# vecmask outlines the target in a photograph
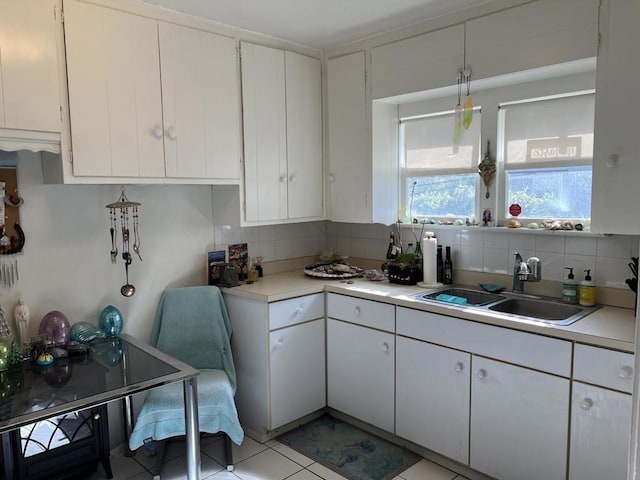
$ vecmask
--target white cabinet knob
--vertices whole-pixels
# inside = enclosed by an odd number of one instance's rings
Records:
[[[588,410],[593,407],[593,400],[589,398],[584,398],[580,403],[580,408],[584,410]]]
[[[390,345],[388,343],[384,342],[382,345],[382,349],[384,353],[389,352],[390,348]]]
[[[294,181],[295,183],[296,179],[295,175],[291,175],[289,178],[289,181],[293,183]]]
[[[618,377],[622,379],[627,379],[632,377],[633,373],[633,368],[629,366],[624,366],[619,370],[618,375]]]
[[[334,182],[335,181],[335,177],[334,174],[330,173],[332,174],[329,174],[329,180],[330,182]]]
[[[354,309],[356,316],[359,317],[361,313],[361,309],[360,306],[355,306]]]
[[[287,182],[287,178],[286,175],[281,175],[280,177],[280,181],[281,183],[285,183]]]
[[[487,377],[487,371],[484,369],[479,369],[477,373],[477,378],[479,379],[483,379]]]
[[[163,132],[162,127],[158,124],[156,124],[153,129],[153,134],[157,139],[161,139],[163,136]]]
[[[464,363],[462,362],[457,362],[455,365],[455,372],[459,373],[463,371],[464,369]]]
[[[302,314],[304,310],[302,306],[300,306],[294,310],[294,316],[300,315]]]
[[[171,126],[169,128],[168,126],[166,133],[167,135],[171,140],[175,140],[176,138],[176,132],[175,127]]]
[[[606,166],[610,168],[612,168],[616,166],[618,162],[619,158],[619,155],[617,154],[611,154],[606,161]]]

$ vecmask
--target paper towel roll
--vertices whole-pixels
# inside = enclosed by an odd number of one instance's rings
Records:
[[[425,236],[422,240],[423,262],[423,283],[427,285],[437,285],[437,267],[436,263],[437,247],[437,240],[432,232],[426,232]]]

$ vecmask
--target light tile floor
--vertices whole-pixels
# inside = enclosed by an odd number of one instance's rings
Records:
[[[241,446],[233,445],[233,450],[235,468],[234,472],[227,472],[224,466],[224,451],[222,439],[216,437],[201,439],[201,463],[202,479],[245,480],[342,480],[345,478],[274,439],[262,445],[247,436]],[[115,480],[153,480],[151,470],[155,463],[155,458],[138,451],[133,458],[118,454],[112,454],[111,463]],[[397,476],[394,480],[467,480],[453,472],[424,459]],[[166,459],[161,472],[161,480],[179,480],[186,479],[185,442],[171,442],[167,447]],[[102,480],[106,478],[101,465],[96,472],[87,477],[87,480]]]

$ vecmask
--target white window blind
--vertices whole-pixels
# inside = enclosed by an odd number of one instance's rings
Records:
[[[505,169],[523,169],[555,167],[577,165],[591,165],[593,154],[594,94],[590,92],[571,96],[500,105],[500,114],[504,129],[504,157]]]
[[[479,157],[480,141],[481,114],[479,110],[475,110],[471,124],[465,132],[457,153],[454,154],[452,136],[453,138],[454,116],[453,112],[411,119],[405,119],[401,121],[401,131],[404,138],[404,168],[412,171],[411,175],[420,172],[425,175],[431,175],[476,172]]]

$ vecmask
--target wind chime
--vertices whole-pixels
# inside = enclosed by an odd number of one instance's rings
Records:
[[[112,263],[116,264],[118,256],[118,219],[120,222],[120,229],[122,240],[122,252],[121,256],[125,265],[125,273],[126,283],[120,289],[121,294],[126,297],[130,297],[135,294],[135,289],[134,285],[130,284],[128,275],[129,267],[133,260],[131,249],[142,262],[140,251],[139,220],[138,209],[141,203],[129,201],[125,194],[124,186],[117,201],[105,206],[109,209],[110,221],[110,228],[111,248],[110,255]],[[133,228],[133,238],[131,238],[130,229],[131,224]]]

